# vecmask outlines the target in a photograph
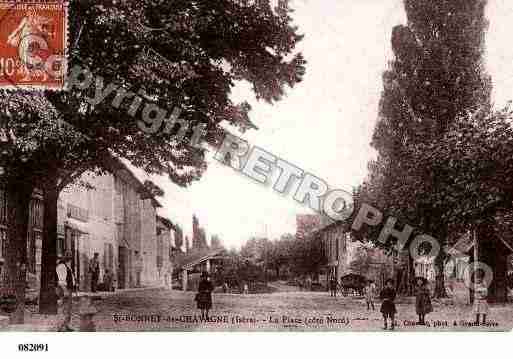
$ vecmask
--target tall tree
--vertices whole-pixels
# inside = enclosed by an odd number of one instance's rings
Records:
[[[511,218],[513,218],[513,185],[509,179],[513,178],[513,161],[511,156],[513,152],[513,111],[508,107],[502,110],[490,112],[479,112],[460,117],[436,146],[428,143],[423,150],[424,162],[434,162],[439,173],[444,173],[440,194],[445,203],[444,219],[448,224],[452,238],[470,232],[476,236],[478,255],[474,260],[489,266],[493,274],[493,279],[489,286],[489,299],[498,302],[506,302],[508,298],[508,290],[506,285],[507,265],[507,258],[511,251],[511,244],[507,244],[511,237]]]
[[[437,146],[459,116],[478,111],[488,111],[490,107],[490,80],[484,71],[483,57],[485,32],[487,25],[485,17],[486,0],[403,0],[408,21],[407,26],[396,26],[392,33],[392,47],[395,55],[383,77],[384,87],[380,104],[380,110],[371,145],[378,151],[377,162],[371,163],[369,179],[358,190],[359,202],[368,201],[381,207],[385,213],[392,215],[439,240],[442,247],[447,243],[449,223],[445,215],[449,207],[442,195],[444,174],[434,161],[425,160],[426,146]],[[443,269],[445,257],[441,250],[436,259],[437,277],[435,293],[439,297],[445,296]],[[395,242],[391,241],[384,246],[389,247]]]
[[[97,2],[83,0],[70,3],[70,30],[69,69],[86,66],[94,75],[91,86],[71,85],[65,92],[22,93],[27,109],[35,98],[42,103],[33,116],[24,116],[31,111],[13,112],[11,125],[22,143],[26,144],[24,154],[1,163],[7,173],[22,173],[29,187],[41,187],[44,192],[44,222],[40,308],[40,313],[56,313],[57,305],[54,287],[57,227],[57,201],[60,191],[87,170],[102,168],[106,156],[122,157],[151,174],[167,174],[174,183],[184,186],[201,177],[206,168],[205,147],[198,148],[187,141],[180,140],[180,124],[170,127],[158,116],[147,122],[137,121],[144,106],[134,110],[134,103],[146,102],[170,112],[175,107],[181,120],[190,125],[204,124],[206,142],[215,147],[220,143],[226,131],[224,123],[243,130],[253,127],[248,116],[250,108],[247,102],[236,104],[229,97],[237,81],[246,81],[250,83],[257,98],[273,104],[282,97],[287,85],[291,87],[300,81],[304,72],[304,59],[293,50],[301,37],[292,23],[289,9],[283,2],[279,9],[273,9],[270,1],[246,2],[227,0],[216,1],[142,0],[123,2],[112,0]],[[128,100],[116,101],[119,91],[134,92]],[[11,101],[11,94],[1,93],[3,103]],[[102,101],[96,101],[98,93],[105,96]]]
[[[190,242],[188,236],[185,236],[185,252],[188,254],[190,252],[191,248]]]
[[[215,234],[211,236],[211,242],[210,247],[213,249],[223,249],[224,247],[222,241],[218,235]]]

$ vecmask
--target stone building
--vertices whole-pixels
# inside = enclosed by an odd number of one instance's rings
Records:
[[[167,287],[172,288],[173,261],[173,245],[176,234],[176,226],[168,219],[157,215],[157,270],[159,279],[159,283]]]
[[[117,288],[159,285],[161,281],[158,264],[159,251],[157,237],[157,210],[161,205],[127,166],[117,159],[111,158],[106,161],[107,174],[99,175],[88,173],[83,174],[78,182],[88,183],[91,188],[75,185],[71,185],[61,192],[58,202],[57,255],[69,252],[73,255],[72,266],[81,291],[90,291],[90,282],[89,263],[95,253],[99,253],[100,263],[100,283],[108,269],[112,274]],[[27,242],[27,275],[30,287],[39,286],[41,267],[41,258],[43,215],[42,194],[38,192],[33,195],[30,207],[30,218]],[[4,261],[6,244],[8,240],[6,222],[2,220],[8,211],[5,191],[0,190],[0,263]],[[5,269],[0,274],[0,279],[5,282],[7,275]]]
[[[36,190],[33,194],[29,207],[29,215],[27,239],[27,274],[28,280],[32,283],[39,283],[38,278],[40,272],[41,258],[41,242],[43,227],[43,198],[41,192]],[[7,257],[10,252],[9,248],[8,221],[8,215],[11,210],[9,202],[13,199],[0,184],[0,287],[5,293],[0,294],[8,294],[8,291],[12,289],[12,285],[8,284]]]
[[[345,231],[344,230],[342,225],[338,223],[333,223],[316,231],[312,235],[316,237],[317,239],[322,241],[327,261],[327,265],[326,276],[329,278],[333,276],[339,280],[343,274],[348,270],[348,244],[350,241],[350,234]]]
[[[348,232],[342,222],[334,222],[312,233],[317,239],[322,241],[327,260],[326,277],[326,281],[333,275],[339,282],[341,277],[351,274],[357,274],[369,279],[374,280],[378,287],[382,287],[386,279],[390,278],[393,274],[393,260],[380,249],[359,242],[353,241],[350,232]],[[355,263],[361,261],[364,263]]]

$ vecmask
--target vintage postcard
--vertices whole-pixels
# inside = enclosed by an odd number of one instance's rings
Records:
[[[67,42],[67,3],[58,0],[47,2],[36,2],[12,1],[2,0],[0,4],[0,88],[8,88],[16,90],[31,89],[62,89],[64,85],[65,73],[64,63],[65,59]]]
[[[76,1],[0,1],[0,88],[0,133],[0,332],[51,332],[58,336],[68,332],[242,332],[371,332],[389,336],[400,332],[510,332],[513,328],[513,52],[509,44],[513,27],[513,2],[493,0],[346,0]],[[18,343],[17,351],[50,351],[44,341]]]

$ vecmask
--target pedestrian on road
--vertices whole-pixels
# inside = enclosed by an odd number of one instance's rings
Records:
[[[330,296],[335,297],[336,297],[337,288],[337,284],[338,284],[336,279],[333,275],[330,279],[329,284],[330,292]]]
[[[62,311],[64,315],[64,321],[58,331],[74,331],[70,326],[72,309],[72,297],[76,281],[73,272],[71,268],[72,264],[72,257],[71,253],[66,253],[61,259],[56,268],[56,272],[58,281],[56,290],[58,296],[61,300]]]
[[[430,313],[434,310],[431,302],[431,298],[430,291],[428,287],[428,282],[426,278],[417,278],[416,299],[416,312],[419,318],[418,325],[425,325],[425,315]]]
[[[91,275],[91,292],[96,292],[98,284],[100,272],[99,255],[99,253],[94,253],[93,257],[90,263],[89,270],[89,271]]]
[[[246,281],[243,286],[243,294],[249,294],[249,287]]]
[[[390,317],[391,325],[391,330],[395,330],[395,316],[397,312],[395,302],[396,296],[396,292],[393,285],[394,283],[392,279],[388,279],[385,284],[385,288],[380,292],[380,298],[382,299],[381,312],[383,314],[384,322],[384,330],[388,329],[387,320]]]
[[[201,280],[198,287],[198,292],[196,295],[195,299],[197,303],[197,308],[201,310],[201,320],[209,320],[209,312],[212,307],[212,297],[213,285],[209,278],[209,274],[207,272],[203,272],[201,276]]]
[[[375,310],[374,301],[374,299],[376,288],[374,281],[368,279],[366,287],[364,289],[365,300],[367,305],[367,310],[369,310],[372,308],[373,312]]]
[[[474,293],[475,297],[474,302],[474,311],[476,315],[476,325],[480,325],[480,316],[482,315],[483,320],[481,321],[484,326],[486,323],[487,316],[489,313],[489,306],[487,301],[488,293],[488,289],[483,279],[483,274],[479,275],[476,275]]]
[[[306,279],[306,289],[307,291],[311,291],[312,287],[312,279],[308,276]]]

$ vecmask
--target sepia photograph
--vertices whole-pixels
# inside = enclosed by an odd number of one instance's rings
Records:
[[[178,343],[189,332],[191,343],[214,338],[221,332],[232,336],[227,343],[258,348],[248,335],[303,335],[337,341],[354,332],[387,340],[412,332],[440,338],[449,333],[466,339],[492,332],[510,344],[513,325],[513,104],[513,1],[501,0],[0,0],[0,354],[34,352],[60,357],[72,340],[94,342],[120,333],[129,346],[133,333],[167,333],[160,342]]]

